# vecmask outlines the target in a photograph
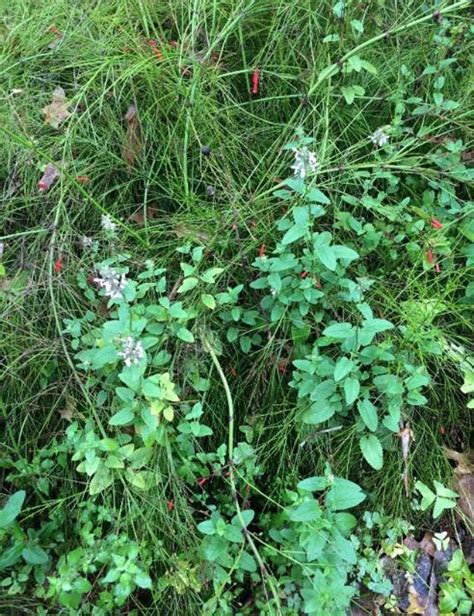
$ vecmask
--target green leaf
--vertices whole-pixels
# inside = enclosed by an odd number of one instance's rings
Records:
[[[328,485],[328,481],[326,477],[320,476],[313,476],[315,477],[310,477],[300,481],[297,485],[298,489],[306,491],[318,491],[326,489]]]
[[[360,64],[363,69],[368,72],[374,75],[378,73],[378,71],[376,67],[367,61],[365,60],[360,60]]]
[[[228,542],[222,537],[215,535],[204,538],[202,546],[202,552],[205,559],[211,562],[217,560],[221,556],[227,553],[228,547]]]
[[[214,524],[212,520],[205,520],[197,525],[198,530],[204,534],[209,535],[214,535],[216,531]]]
[[[367,436],[362,436],[359,443],[363,456],[370,466],[376,470],[380,470],[383,465],[383,450],[381,444],[379,440],[374,434]]]
[[[184,293],[193,289],[196,287],[199,281],[197,278],[194,277],[184,278],[183,282],[180,286],[177,291],[178,294]]]
[[[336,364],[334,372],[334,379],[336,382],[340,381],[349,374],[354,366],[354,362],[346,357],[341,357]]]
[[[359,402],[358,403],[357,407],[363,421],[369,430],[374,431],[378,428],[378,416],[376,407],[372,403],[369,399],[365,398],[365,399]]]
[[[90,495],[94,495],[98,494],[110,486],[113,482],[113,476],[110,470],[105,467],[101,467],[94,475],[89,485],[89,491]]]
[[[130,484],[142,490],[146,490],[146,476],[145,472],[141,471],[136,471],[129,467],[126,471],[126,478]]]
[[[454,499],[458,498],[458,494],[454,491],[445,487],[443,484],[436,480],[433,481],[435,487],[437,496],[442,497]]]
[[[249,509],[247,510],[243,510],[241,513],[245,527],[247,527],[252,521],[254,519],[255,513],[253,510]],[[241,524],[239,518],[236,514],[232,519],[232,524],[239,525]]]
[[[321,509],[318,503],[314,500],[310,500],[302,503],[295,509],[291,510],[289,516],[290,520],[297,522],[307,522],[312,521],[316,519],[320,516]]]
[[[311,424],[316,424],[321,423],[331,418],[335,414],[336,410],[335,406],[330,404],[327,400],[322,399],[312,404],[309,411],[308,411],[303,415],[303,419],[304,423]]]
[[[344,382],[344,390],[346,402],[348,404],[352,404],[358,397],[360,390],[360,381],[356,378],[347,378]]]
[[[330,199],[322,192],[316,188],[311,188],[306,195],[307,201],[319,203],[325,205],[330,205]]]
[[[240,560],[238,565],[240,569],[248,572],[253,573],[257,571],[257,565],[254,558],[246,551],[243,551],[241,555]]]
[[[20,490],[11,495],[4,506],[0,511],[0,528],[5,528],[10,524],[17,518],[21,511],[22,506],[26,496],[26,492],[24,490]]]
[[[132,422],[134,418],[134,413],[129,409],[122,409],[116,413],[109,419],[108,424],[115,426],[120,426],[125,425]]]
[[[432,505],[436,498],[436,496],[425,484],[420,481],[415,481],[415,489],[419,491],[422,496],[421,507],[422,510],[426,510]]]
[[[346,322],[334,324],[329,326],[323,330],[323,335],[334,338],[339,339],[344,339],[352,337],[353,333],[353,328],[351,324]]]
[[[282,245],[287,245],[292,243],[296,241],[307,234],[308,230],[308,225],[295,224],[286,232],[281,241]]]
[[[327,244],[322,244],[318,249],[316,253],[321,263],[331,271],[335,270],[337,266],[337,261],[334,252],[333,247]]]
[[[201,280],[206,283],[211,284],[215,282],[216,277],[224,271],[224,268],[220,267],[212,267],[204,272],[201,276]]]
[[[333,532],[333,544],[336,552],[339,557],[346,562],[354,565],[357,561],[357,554],[354,546],[351,541],[347,539],[339,532]]]
[[[341,89],[342,93],[347,104],[350,105],[353,103],[355,96],[355,91],[352,86],[346,87],[344,85]]]
[[[179,338],[185,342],[189,343],[193,343],[196,341],[195,340],[194,336],[190,330],[183,326],[180,326],[177,331],[176,334]]]
[[[135,576],[134,580],[136,585],[140,588],[144,589],[148,589],[152,588],[152,581],[149,575],[143,571],[140,570]]]
[[[201,300],[204,305],[208,308],[212,310],[216,308],[216,303],[215,299],[212,295],[206,294],[202,294],[201,296]]]
[[[456,505],[456,501],[446,498],[441,497],[437,497],[434,505],[433,512],[433,518],[435,519],[439,517],[446,509],[454,508]]]
[[[364,493],[358,485],[351,481],[337,477],[334,478],[332,486],[326,496],[326,503],[329,508],[336,511],[351,508],[361,503],[366,497]]]
[[[18,562],[21,558],[22,553],[23,549],[23,543],[19,543],[12,546],[6,549],[2,549],[2,551],[0,554],[0,572],[10,567]]]
[[[40,565],[48,563],[48,554],[40,547],[32,543],[28,543],[28,545],[24,548],[22,552],[22,556],[27,564],[34,565]]]

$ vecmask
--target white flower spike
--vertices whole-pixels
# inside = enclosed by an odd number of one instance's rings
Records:
[[[122,351],[117,354],[123,359],[126,366],[129,367],[135,364],[139,363],[139,361],[145,357],[145,351],[140,341],[135,341],[132,336],[129,336],[123,340]]]
[[[314,173],[319,165],[316,155],[305,146],[298,148],[293,148],[295,159],[295,163],[291,167],[294,171],[294,175],[303,179],[305,178],[308,173]]]
[[[371,136],[370,134],[370,138],[375,147],[380,148],[387,144],[389,140],[389,136],[380,128],[378,128]]]
[[[125,274],[120,274],[113,268],[107,266],[101,269],[98,276],[93,279],[98,286],[103,289],[105,296],[113,299],[123,298],[123,292],[128,282],[126,279]]]
[[[101,225],[103,230],[107,232],[115,232],[117,225],[112,220],[110,216],[105,214],[102,214],[101,219]]]

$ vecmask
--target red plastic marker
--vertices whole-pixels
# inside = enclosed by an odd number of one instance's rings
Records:
[[[59,273],[61,270],[62,269],[63,257],[61,254],[60,256],[56,262],[55,261],[54,267],[56,272]]]
[[[259,69],[255,69],[253,72],[252,79],[252,86],[251,93],[255,95],[259,94],[260,73]]]
[[[431,225],[434,229],[439,230],[443,227],[442,223],[438,220],[434,218],[431,221]]]

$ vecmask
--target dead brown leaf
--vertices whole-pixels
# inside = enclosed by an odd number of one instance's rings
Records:
[[[48,48],[53,50],[57,48],[60,43],[63,39],[63,34],[55,24],[53,24],[46,30],[50,33],[55,35],[55,37],[53,41],[48,44]]]
[[[56,179],[58,178],[60,174],[58,168],[52,164],[48,164],[45,168],[42,176],[38,182],[38,188],[42,193],[48,190]]]
[[[45,122],[57,130],[61,124],[69,118],[71,114],[68,110],[69,103],[67,102],[64,90],[60,86],[54,90],[52,97],[52,102],[44,107],[42,111],[45,116]]]
[[[474,476],[473,472],[474,468],[474,451],[470,449],[462,453],[450,449],[444,448],[444,452],[447,458],[456,462],[456,467],[454,473],[453,489],[459,494],[458,506],[468,519],[472,526],[474,523]]]
[[[402,456],[404,464],[404,469],[403,478],[406,496],[409,497],[410,494],[409,485],[408,458],[410,449],[411,441],[414,440],[414,434],[410,427],[409,423],[406,423],[404,428],[402,428],[398,434],[401,440]]]
[[[141,226],[145,225],[145,221],[152,220],[158,216],[158,209],[156,203],[153,202],[147,205],[142,208],[130,216],[130,220],[131,220]]]
[[[73,418],[75,414],[76,407],[75,402],[73,398],[67,395],[66,402],[64,408],[60,410],[60,416],[68,422],[72,422]]]
[[[137,108],[135,104],[130,105],[124,118],[127,123],[127,128],[125,138],[125,143],[122,149],[122,154],[127,166],[128,172],[130,173],[136,162],[142,150],[140,123],[137,114]]]

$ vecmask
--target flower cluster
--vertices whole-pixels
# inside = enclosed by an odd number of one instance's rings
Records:
[[[140,341],[136,341],[132,336],[129,336],[123,340],[122,351],[117,354],[123,359],[126,366],[129,367],[134,364],[136,364],[145,357],[145,351]]]
[[[125,274],[120,274],[113,268],[107,266],[101,269],[98,276],[93,279],[96,284],[101,288],[104,289],[104,295],[112,299],[123,298],[123,292],[128,282],[126,279]]]
[[[101,225],[103,230],[111,233],[115,232],[117,225],[112,220],[110,216],[108,215],[103,214],[101,217]]]
[[[304,179],[308,173],[312,173],[315,172],[319,165],[316,155],[305,146],[298,148],[293,148],[295,159],[295,163],[291,167],[294,171],[294,175]]]
[[[389,140],[389,136],[383,131],[384,130],[380,128],[370,135],[370,138],[375,147],[379,147],[378,148],[382,147],[387,144]]]

